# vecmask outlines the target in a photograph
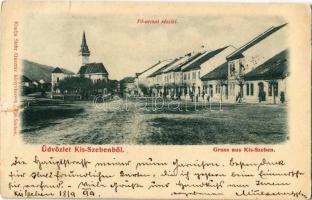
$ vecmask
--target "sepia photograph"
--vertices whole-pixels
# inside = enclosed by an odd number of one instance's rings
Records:
[[[287,80],[290,76],[289,67],[288,22],[282,17],[271,15],[246,16],[242,15],[224,16],[201,15],[197,16],[175,15],[103,15],[94,17],[90,15],[36,15],[26,16],[24,24],[25,30],[21,30],[23,37],[23,50],[21,80],[21,133],[25,143],[34,144],[119,144],[142,145],[196,145],[219,144],[279,144],[288,140],[287,105],[290,98],[287,92]]]
[[[1,77],[0,195],[4,198],[97,199],[256,199],[310,199],[311,193],[311,6],[300,4],[275,4],[163,2],[131,2],[10,0],[3,3],[1,9],[0,51]]]

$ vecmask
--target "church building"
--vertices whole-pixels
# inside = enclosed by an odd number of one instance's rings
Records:
[[[87,44],[85,33],[84,31],[83,34],[81,46],[79,52],[82,59],[82,63],[80,68],[77,74],[69,74],[65,72],[58,67],[56,67],[52,73],[52,96],[60,94],[60,90],[58,88],[59,82],[65,78],[68,77],[83,77],[91,79],[93,82],[105,80],[105,81],[109,81],[108,76],[109,75],[103,63],[96,63],[94,62],[90,63],[89,60],[90,54],[91,54]]]
[[[83,36],[81,45],[80,54],[82,57],[82,65],[79,71],[78,72],[79,75],[84,77],[89,78],[94,81],[101,80],[108,80],[108,73],[103,64],[104,63],[89,63],[90,50],[89,49],[86,41],[85,32],[83,32]]]

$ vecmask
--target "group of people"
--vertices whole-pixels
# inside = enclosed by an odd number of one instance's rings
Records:
[[[209,97],[211,96],[207,95],[206,94],[204,91],[199,94],[196,94],[195,96],[195,92],[191,91],[190,91],[187,93],[186,91],[184,96],[189,96],[191,102],[199,102],[200,98],[201,97],[203,101],[206,100],[209,102],[211,98]],[[151,96],[155,97],[157,96],[165,98],[169,98],[173,100],[181,100],[182,95],[183,97],[182,91],[177,91],[179,92],[167,94],[166,92],[159,91],[159,95],[156,94],[158,93],[153,92],[152,91]]]

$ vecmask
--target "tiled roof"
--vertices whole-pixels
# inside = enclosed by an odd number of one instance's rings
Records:
[[[176,71],[174,72],[179,71],[180,71],[182,67],[186,65],[191,62],[197,58],[201,55],[203,54],[200,52],[199,52],[190,57],[185,62],[181,63],[170,70],[171,71]]]
[[[97,73],[108,74],[108,73],[103,64],[104,63],[88,63],[90,64],[86,64],[82,66],[81,67],[78,73],[79,74],[93,74]]]
[[[138,72],[138,76],[153,68],[161,63],[161,61],[158,61],[158,62],[145,70],[139,73]]]
[[[266,38],[280,29],[287,25],[287,23],[286,23],[279,26],[275,27],[274,26],[270,28],[253,39],[238,49],[228,56],[227,57],[228,61],[230,59],[236,59],[236,58],[241,56],[243,52],[257,44]]]
[[[199,57],[191,63],[187,65],[185,65],[182,67],[182,71],[188,71],[193,70],[200,69],[200,65],[202,64],[213,57],[221,52],[229,46],[225,46],[227,47],[224,47],[217,49],[213,51],[208,52],[208,51],[204,53],[203,54],[203,55]]]
[[[179,58],[180,59],[169,67],[163,70],[164,74],[165,73],[173,71],[171,70],[181,65],[187,61],[191,56],[190,52],[189,54],[187,54]]]
[[[136,73],[136,76],[139,77],[144,74],[148,76],[146,77],[150,77],[152,73],[153,73],[161,68],[171,62],[171,60],[167,60],[169,59],[165,60],[159,61],[157,63],[146,69],[140,73]],[[152,71],[149,70],[154,70]]]
[[[224,63],[219,66],[202,77],[201,78],[202,81],[215,80],[223,80],[227,79],[228,75],[228,65],[226,61],[225,63]]]
[[[148,76],[149,77],[154,77],[162,73],[162,71],[166,69],[179,60],[180,59],[174,59],[174,60],[160,68],[161,69],[156,70],[155,72]]]
[[[248,73],[244,76],[245,80],[265,80],[278,79],[282,79],[288,76],[288,49],[277,54],[253,70]]]

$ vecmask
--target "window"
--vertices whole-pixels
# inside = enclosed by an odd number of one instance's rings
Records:
[[[190,80],[190,73],[188,73],[188,80]]]
[[[59,77],[57,77],[57,84],[59,81]]]
[[[198,80],[200,77],[200,70],[198,73]]]
[[[213,85],[209,85],[209,93],[211,94],[209,94],[212,98],[213,96]]]
[[[247,83],[246,86],[246,95],[249,96],[249,83]]]
[[[273,84],[269,84],[268,93],[269,96],[272,96],[272,90]]]
[[[192,72],[192,79],[196,79],[196,72]]]
[[[250,95],[253,96],[254,94],[254,84],[252,82],[250,85]]]
[[[221,85],[216,85],[215,88],[216,86],[215,90],[216,92],[214,93],[219,94],[221,93]]]
[[[235,63],[234,62],[230,62],[229,64],[230,70],[230,74],[231,76],[235,75]]]
[[[184,74],[184,80],[186,80],[187,76],[188,75]]]

